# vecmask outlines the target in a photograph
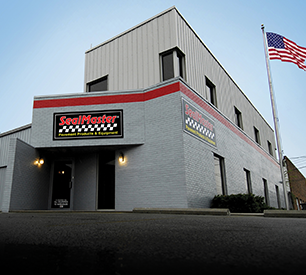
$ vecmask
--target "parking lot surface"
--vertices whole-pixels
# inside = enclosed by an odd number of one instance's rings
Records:
[[[226,272],[234,272],[238,274],[266,274],[273,272],[296,274],[305,270],[306,266],[306,219],[290,218],[275,218],[232,216],[178,215],[166,214],[104,213],[33,213],[16,213],[0,214],[0,262],[4,271],[6,267],[11,272],[31,272],[31,274],[172,274],[220,274]]]

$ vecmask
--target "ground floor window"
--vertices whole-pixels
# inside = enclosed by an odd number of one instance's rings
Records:
[[[269,194],[267,180],[265,179],[263,179],[264,190],[265,202],[268,206],[269,204]]]
[[[245,178],[246,190],[248,194],[251,194],[252,192],[251,175],[251,174],[249,170],[245,169],[244,170],[245,174]]]
[[[226,195],[227,193],[226,183],[225,176],[224,158],[221,157],[215,154],[214,155],[214,164],[215,182],[216,184],[217,194],[222,195]]]
[[[276,194],[277,200],[278,208],[281,208],[280,200],[279,187],[276,185],[275,184]]]

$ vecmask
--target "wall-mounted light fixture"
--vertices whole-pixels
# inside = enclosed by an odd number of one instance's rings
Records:
[[[42,158],[38,158],[34,163],[35,165],[40,166],[44,164],[44,159]]]
[[[125,161],[124,155],[121,151],[119,157],[119,162],[122,163],[126,162]]]

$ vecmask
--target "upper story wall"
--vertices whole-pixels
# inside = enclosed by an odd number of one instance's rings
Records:
[[[170,9],[166,12],[160,14],[109,40],[86,52],[85,67],[85,91],[87,83],[108,75],[108,90],[111,91],[137,89],[142,89],[161,82],[160,78],[159,59],[159,54],[164,51],[172,48],[177,44],[175,28],[175,23],[176,9]]]
[[[251,137],[255,140],[255,135],[254,126],[259,132],[259,144],[269,152],[270,151],[275,157],[275,142],[274,131],[261,115],[219,62],[202,41],[179,12],[176,15],[178,48],[185,54],[185,68],[186,74],[185,78],[186,82],[200,94],[204,98],[211,102],[210,94],[206,86],[207,78],[214,87],[215,97],[216,102],[214,105],[226,116],[235,123],[236,119],[235,108],[239,110],[241,114],[242,124],[242,129]],[[268,147],[268,141],[271,143],[272,151]]]
[[[188,85],[194,89],[204,98],[211,102],[211,98],[206,86],[208,78],[214,87],[215,101],[214,105],[226,116],[232,121],[236,120],[235,108],[241,113],[242,129],[251,137],[255,139],[254,127],[259,131],[260,145],[275,156],[275,139],[273,130],[267,123],[234,81],[174,6],[117,36],[87,51],[85,61],[85,92],[87,88],[87,84],[107,75],[107,90],[112,91],[142,89],[156,84],[163,81],[162,72],[162,61],[161,54],[172,49],[177,49],[183,56],[183,77]],[[179,76],[180,72],[176,69],[173,77]],[[270,149],[267,142],[271,144]]]

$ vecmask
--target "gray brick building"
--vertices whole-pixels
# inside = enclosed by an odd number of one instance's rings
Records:
[[[257,195],[266,196],[271,206],[285,206],[278,161],[275,157],[275,141],[272,129],[178,11],[173,7],[87,51],[85,57],[85,70],[84,93],[34,97],[32,124],[0,135],[0,205],[3,212],[22,209],[52,209],[93,210],[104,209],[131,210],[136,207],[209,207],[214,195],[252,192]]]

